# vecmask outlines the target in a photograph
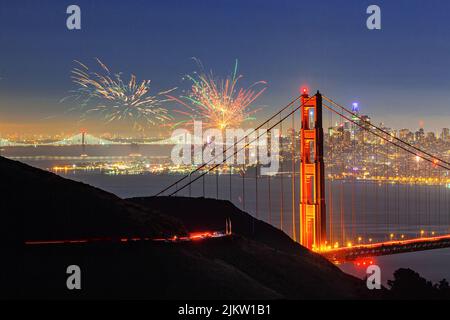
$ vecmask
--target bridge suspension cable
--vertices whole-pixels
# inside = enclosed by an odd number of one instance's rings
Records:
[[[172,196],[183,190],[187,187],[212,171],[216,169],[224,163],[229,159],[237,155],[239,151],[244,150],[250,146],[253,142],[258,141],[262,135],[264,135],[267,133],[258,133],[255,138],[248,142],[242,147],[240,149],[234,150],[232,154],[227,156],[226,153],[230,148],[225,149],[220,155],[216,155],[209,161],[201,165],[196,169],[174,183],[154,196],[160,195],[196,172],[197,172],[215,160],[220,156],[223,157],[222,160],[203,172],[197,177],[189,181],[185,184],[168,195]],[[275,124],[271,125],[267,131],[271,131],[273,129],[292,115],[299,110],[312,98],[308,98],[300,105],[296,107],[286,115],[282,117]],[[267,124],[273,119],[295,103],[301,96],[292,101],[282,109],[261,124],[255,129],[251,132],[253,133],[255,132]],[[246,136],[240,139],[237,143],[244,141],[250,136],[246,134]]]
[[[352,125],[360,128],[363,136],[362,156],[365,152],[364,139],[364,132],[371,134],[385,142],[384,148],[381,144],[381,160],[383,165],[381,168],[381,175],[398,177],[402,175],[402,170],[409,170],[409,160],[403,166],[398,152],[402,150],[419,158],[432,165],[427,166],[423,163],[416,162],[423,169],[417,168],[416,171],[428,174],[427,183],[433,183],[437,181],[442,184],[442,178],[436,178],[438,169],[441,174],[450,171],[450,167],[448,162],[435,155],[394,136],[385,130],[367,121],[359,115],[323,96],[327,103],[322,104],[324,108],[337,115]],[[405,235],[411,232],[410,228],[413,224],[410,218],[411,211],[407,208],[406,219],[406,229],[401,215],[400,204],[402,195],[407,202],[409,198],[410,188],[408,184],[404,187],[400,187],[401,178],[383,178],[387,182],[382,189],[384,204],[381,209],[385,212],[382,216],[382,225],[387,232],[387,241],[394,240],[398,231],[399,238],[404,239]],[[441,203],[436,204],[431,197],[432,186],[422,187],[418,182],[424,178],[414,179],[414,187],[415,197],[411,197],[415,208],[415,216],[418,222],[419,231],[418,235],[422,237],[427,233],[435,235],[436,228],[442,228],[440,214]],[[365,205],[365,193],[366,185],[362,185],[362,197],[355,198],[354,179],[350,179],[351,194],[351,223],[342,223],[344,217],[341,204],[341,239],[342,243],[355,244],[357,240],[359,245],[365,237],[371,243],[375,238],[367,234],[367,219]],[[353,171],[357,169],[354,162],[356,149],[354,143],[351,151],[352,159],[349,164],[353,167],[350,176],[355,177]],[[358,214],[355,221],[355,199],[362,212],[362,217]],[[375,186],[375,202],[378,209],[378,192],[379,186],[378,182]],[[437,212],[437,224],[433,227],[436,213],[431,220],[432,212]],[[379,162],[379,152],[375,152],[374,156],[375,162]],[[375,215],[375,226],[379,223],[377,208]],[[355,232],[355,224],[358,233],[363,232],[356,237]],[[425,192],[418,193],[418,188],[422,188]],[[380,173],[376,173],[374,177],[378,178]],[[391,144],[395,149],[387,148]],[[343,167],[341,171],[344,172],[344,165],[342,160]],[[330,225],[331,233],[333,227]],[[422,202],[419,198],[424,198]],[[378,167],[374,166],[376,171]]]
[[[198,172],[213,162],[217,159],[217,157],[225,155],[228,150],[235,147],[234,145],[231,147],[229,147],[223,150],[222,154],[218,155],[214,155],[210,160],[201,164],[197,168],[176,181],[153,196],[159,196],[169,190],[195,173]],[[281,109],[262,123],[252,130],[251,134],[252,134],[271,122],[274,118],[282,114],[286,110],[290,107],[302,97],[298,96],[295,98]],[[236,145],[248,138],[249,134],[236,141]],[[296,111],[301,107],[298,107],[294,110]],[[283,121],[288,117],[286,117],[281,120]],[[196,178],[195,180],[189,183],[189,184],[197,180]],[[235,156],[237,152],[232,155]],[[269,129],[273,129],[273,126]],[[201,175],[202,178],[205,175]],[[288,116],[292,114],[290,113]],[[217,168],[217,166],[214,167]]]

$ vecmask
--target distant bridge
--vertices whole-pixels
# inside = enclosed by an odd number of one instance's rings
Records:
[[[14,142],[12,142],[6,139],[0,138],[0,147],[4,147],[17,146],[26,146],[27,144],[20,143]]]
[[[0,138],[0,147],[14,147],[37,146],[65,146],[92,145],[97,146],[120,145],[128,145],[136,142],[130,141],[117,141],[100,138],[90,134],[81,132],[81,133],[63,139],[58,141],[50,142],[19,143],[19,142],[10,141],[6,139]],[[170,138],[154,141],[146,141],[138,142],[135,144],[144,145],[170,145],[177,144],[179,140],[178,137],[168,137]]]
[[[66,146],[75,145],[104,145],[123,144],[104,139],[93,136],[93,135],[82,132],[82,133],[77,134],[68,138],[58,141],[50,143],[46,143],[45,145],[56,145],[61,146],[68,145]]]

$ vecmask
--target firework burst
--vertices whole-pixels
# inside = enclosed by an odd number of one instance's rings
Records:
[[[102,72],[91,71],[85,64],[75,60],[76,65],[71,72],[71,80],[77,85],[77,89],[72,91],[72,95],[63,99],[72,98],[79,102],[83,112],[82,117],[82,121],[92,114],[98,114],[102,116],[103,120],[107,123],[118,121],[131,121],[134,128],[144,130],[146,126],[164,123],[171,118],[167,110],[162,106],[167,100],[165,96],[176,88],[167,91],[161,92],[155,95],[149,95],[151,80],[144,80],[138,82],[135,75],[131,74],[129,82],[122,80],[122,73],[117,73],[112,75],[109,69],[103,62],[96,58],[96,60]]]
[[[215,78],[212,72],[207,73],[203,72],[186,76],[187,79],[192,82],[192,86],[188,92],[180,97],[176,97],[168,95],[169,99],[177,102],[184,106],[188,110],[175,110],[176,112],[189,117],[189,120],[179,122],[175,125],[191,125],[194,120],[202,120],[204,128],[216,128],[222,130],[240,127],[243,122],[253,119],[253,115],[259,110],[250,108],[253,103],[266,89],[267,82],[263,81],[258,81],[246,89],[237,87],[242,75],[237,75],[238,65],[237,59],[236,61],[233,73],[225,79],[219,79]],[[203,70],[201,63],[197,60],[199,67]],[[262,86],[262,88],[255,90],[256,86]]]

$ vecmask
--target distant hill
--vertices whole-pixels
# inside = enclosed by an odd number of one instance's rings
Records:
[[[0,276],[0,298],[79,299],[112,298],[165,299],[334,299],[367,298],[368,294],[362,281],[345,274],[328,261],[293,242],[287,235],[266,223],[256,220],[227,201],[179,198],[141,198],[124,200],[102,190],[0,157],[0,193],[2,197],[0,204],[2,261]],[[190,231],[224,230],[225,217],[231,217],[234,235],[230,237],[183,243],[137,242],[125,243],[110,241],[98,243],[24,246],[22,241],[36,239],[77,239],[85,237],[109,237],[116,238],[126,235],[154,236],[180,234]],[[74,263],[81,267],[83,283],[81,291],[69,291],[66,287],[66,267]]]

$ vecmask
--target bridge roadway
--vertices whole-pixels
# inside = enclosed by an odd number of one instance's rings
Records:
[[[321,254],[332,262],[339,263],[353,261],[359,258],[363,258],[413,252],[428,250],[446,248],[450,247],[450,235],[443,235],[445,236],[427,237],[403,240],[394,240],[385,242],[360,245],[355,245],[350,247],[346,247],[326,250],[319,252]]]

